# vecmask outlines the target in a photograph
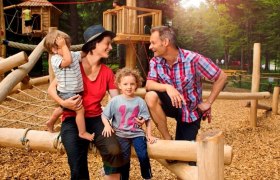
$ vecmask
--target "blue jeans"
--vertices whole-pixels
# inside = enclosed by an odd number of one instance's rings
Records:
[[[68,163],[70,167],[71,175],[71,180],[89,180],[88,162],[87,160],[89,141],[81,138],[78,135],[78,129],[76,124],[75,117],[70,117],[65,119],[62,123],[61,132],[61,138],[67,154],[68,159]],[[104,169],[106,174],[120,173],[120,167],[125,164],[121,151],[120,146],[116,138],[116,136],[112,136],[108,138],[105,137],[101,134],[104,127],[100,116],[92,118],[85,118],[87,132],[91,133],[95,133],[94,141],[93,142],[101,154],[104,165]]]
[[[151,170],[150,161],[148,155],[147,148],[146,137],[140,136],[141,137],[129,138],[125,138],[119,137],[117,136],[118,141],[119,141],[124,158],[125,159],[129,160],[131,155],[131,145],[133,145],[135,149],[139,162],[140,162],[141,174],[144,179],[148,179],[152,178],[152,174]],[[130,163],[128,163],[122,167],[121,174],[121,180],[127,180],[129,179],[129,175]]]

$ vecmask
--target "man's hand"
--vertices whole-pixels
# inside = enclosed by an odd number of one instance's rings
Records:
[[[182,108],[182,104],[184,104],[185,106],[186,102],[183,96],[179,93],[177,89],[175,89],[172,85],[168,85],[168,88],[167,86],[166,91],[171,100],[172,104],[172,106],[175,106],[177,108]]]
[[[151,135],[146,134],[148,135],[146,135],[147,141],[151,144],[156,143],[158,139],[158,138]]]
[[[203,102],[200,104],[198,106],[199,111],[202,113],[202,120],[204,120],[208,119],[208,123],[212,122],[211,121],[211,117],[212,119],[211,114],[211,103],[210,103],[206,101],[207,102]]]

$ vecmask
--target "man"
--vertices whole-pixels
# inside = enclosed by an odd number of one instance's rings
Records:
[[[146,86],[147,91],[145,98],[153,119],[164,139],[168,140],[173,139],[170,134],[167,127],[167,120],[166,116],[175,118],[177,120],[176,135],[175,140],[187,140],[191,141],[196,139],[196,136],[200,127],[200,122],[201,118],[208,118],[209,123],[211,120],[211,106],[226,82],[227,77],[223,71],[213,63],[210,59],[206,58],[199,54],[188,50],[178,48],[176,44],[176,36],[174,32],[170,27],[160,26],[151,29],[150,45],[149,47],[154,53],[154,58],[151,59],[150,64],[150,70],[148,74]],[[202,89],[201,78],[204,78],[214,81],[212,90],[209,97],[204,102],[202,99]]]

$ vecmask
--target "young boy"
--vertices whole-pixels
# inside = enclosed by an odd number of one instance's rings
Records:
[[[65,33],[61,31],[57,30],[53,30],[46,36],[44,45],[48,52],[52,55],[51,60],[51,64],[55,74],[57,82],[57,87],[58,95],[64,100],[72,97],[78,94],[81,95],[83,91],[83,83],[80,68],[79,62],[81,61],[81,52],[72,52],[69,50],[70,46],[70,37]],[[82,138],[92,141],[94,137],[94,134],[90,134],[86,131],[84,115],[84,107],[76,111],[76,122],[78,127],[79,135]],[[62,111],[61,109],[57,108],[53,113],[52,118],[46,123],[49,130],[52,131],[57,118]]]

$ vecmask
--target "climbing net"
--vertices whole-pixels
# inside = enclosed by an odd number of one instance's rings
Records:
[[[51,100],[46,91],[48,85],[43,85],[38,87],[32,85],[32,89],[23,90],[19,90],[18,89],[19,93],[7,96],[6,100],[0,104],[0,127],[3,128],[7,127],[8,128],[30,128],[40,130],[46,130],[45,123],[49,118],[52,112],[56,106],[56,103],[52,100]]]

